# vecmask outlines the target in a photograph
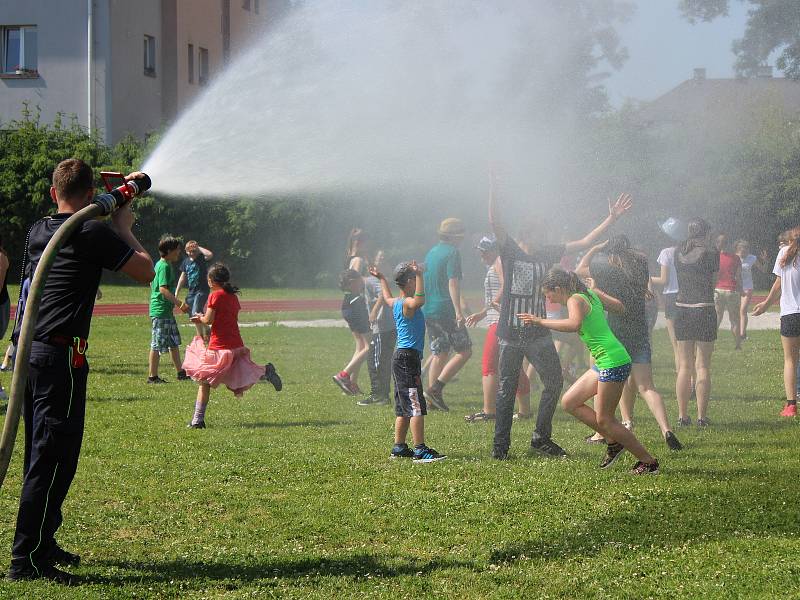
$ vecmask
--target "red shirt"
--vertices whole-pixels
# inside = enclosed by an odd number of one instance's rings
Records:
[[[741,268],[741,260],[738,255],[732,253],[720,252],[718,279],[715,288],[721,290],[734,291],[737,289],[736,282],[736,270]]]
[[[238,327],[238,315],[240,308],[238,297],[234,294],[230,294],[222,290],[216,290],[211,293],[208,300],[208,307],[215,310],[214,320],[212,324],[210,340],[208,349],[214,350],[239,348],[244,346]]]

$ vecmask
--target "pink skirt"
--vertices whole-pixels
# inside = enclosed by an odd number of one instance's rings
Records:
[[[196,335],[186,350],[182,367],[193,380],[208,383],[211,387],[216,388],[222,383],[237,396],[241,396],[244,392],[258,382],[265,373],[265,367],[254,363],[250,357],[250,350],[244,346],[233,349],[210,350],[206,348],[201,337]]]

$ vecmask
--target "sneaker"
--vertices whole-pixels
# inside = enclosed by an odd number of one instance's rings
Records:
[[[204,421],[200,421],[197,423],[192,423],[190,422],[187,426],[187,428],[194,429],[205,429],[206,425]]]
[[[30,566],[26,568],[18,569],[13,568],[9,570],[7,577],[8,581],[23,581],[43,579],[67,586],[77,585],[80,580],[75,576],[67,572],[61,570],[52,565],[48,565],[40,568],[38,570]]]
[[[630,431],[634,430],[633,429],[633,422],[631,421],[622,421],[621,423],[624,427]]]
[[[333,376],[334,381],[342,390],[345,394],[350,395],[355,395],[355,394],[351,386],[352,386],[349,374],[345,371],[341,371],[341,372]]]
[[[423,445],[420,447],[414,447],[413,454],[412,463],[428,463],[437,462],[445,459],[447,455],[442,455],[433,449]]]
[[[625,451],[625,447],[618,443],[613,444],[608,444],[606,454],[600,464],[600,469],[606,469],[612,466]]]
[[[550,439],[537,439],[531,441],[530,449],[532,451],[548,457],[559,458],[565,458],[568,456],[564,449]]]
[[[147,382],[149,384],[165,384],[168,382],[158,377],[160,376],[151,376],[153,377],[148,377]]]
[[[428,399],[432,408],[446,412],[449,412],[449,407],[445,403],[442,396],[441,392],[435,392],[431,389],[424,392],[426,399]]]
[[[267,363],[265,366],[265,373],[260,379],[264,381],[268,382],[272,384],[276,391],[282,391],[282,381],[275,368],[272,363]]]
[[[386,398],[378,398],[372,395],[370,395],[356,403],[359,406],[384,405],[388,405],[390,401]]]
[[[587,435],[584,439],[587,444],[606,444],[606,441],[604,437],[595,437],[596,434]]]
[[[357,382],[351,380],[351,388],[353,395],[362,395],[363,393],[359,386]]]
[[[480,411],[470,415],[465,415],[465,421],[469,423],[477,422],[492,421],[496,420],[496,415],[483,412],[484,411]]]
[[[55,548],[51,556],[54,563],[66,566],[72,566],[77,567],[80,563],[80,556],[65,550],[56,544]]]
[[[698,419],[696,422],[697,427],[701,428],[705,428],[710,426],[711,425],[710,420],[706,418],[707,419]]]
[[[690,417],[682,417],[678,419],[677,424],[678,427],[686,427],[691,426],[692,422]]]
[[[181,370],[177,372],[177,376],[176,377],[178,381],[181,381],[190,380],[191,378],[186,372],[183,368]]]
[[[657,460],[652,463],[645,463],[641,461],[637,461],[637,462],[631,470],[630,473],[634,475],[655,474],[659,474],[659,464]]]
[[[781,411],[780,416],[785,417],[795,417],[797,414],[797,408],[796,404],[786,404],[785,408]]]
[[[665,435],[665,441],[670,450],[676,451],[683,449],[682,445],[678,439],[672,431],[667,431]]]
[[[390,459],[405,458],[413,458],[415,455],[414,451],[409,448],[406,444],[395,444],[392,449],[389,457]]]
[[[0,365],[0,372],[9,372],[12,370],[11,366],[4,365]]]
[[[512,417],[512,420],[528,420],[531,418],[531,414],[524,414],[519,412],[515,412]]]

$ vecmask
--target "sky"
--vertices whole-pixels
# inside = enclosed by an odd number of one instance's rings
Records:
[[[613,73],[605,82],[613,106],[620,106],[626,99],[651,100],[665,93],[682,82],[692,77],[694,67],[706,67],[708,78],[725,78],[734,76],[733,67],[735,57],[731,49],[732,42],[743,35],[747,18],[747,3],[734,0],[731,4],[729,16],[720,18],[710,23],[691,24],[680,15],[677,0],[635,0],[638,9],[628,22],[617,27],[623,45],[628,49],[629,57],[621,70]]]

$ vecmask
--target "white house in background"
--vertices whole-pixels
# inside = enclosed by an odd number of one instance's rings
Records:
[[[271,9],[285,9],[286,0],[84,0],[0,0],[0,129],[9,121],[20,118],[24,101],[39,108],[43,122],[51,122],[58,114],[75,115],[81,125],[99,133],[107,143],[114,143],[129,133],[140,137],[172,119],[224,65],[230,57],[245,46],[249,36],[262,28]]]

